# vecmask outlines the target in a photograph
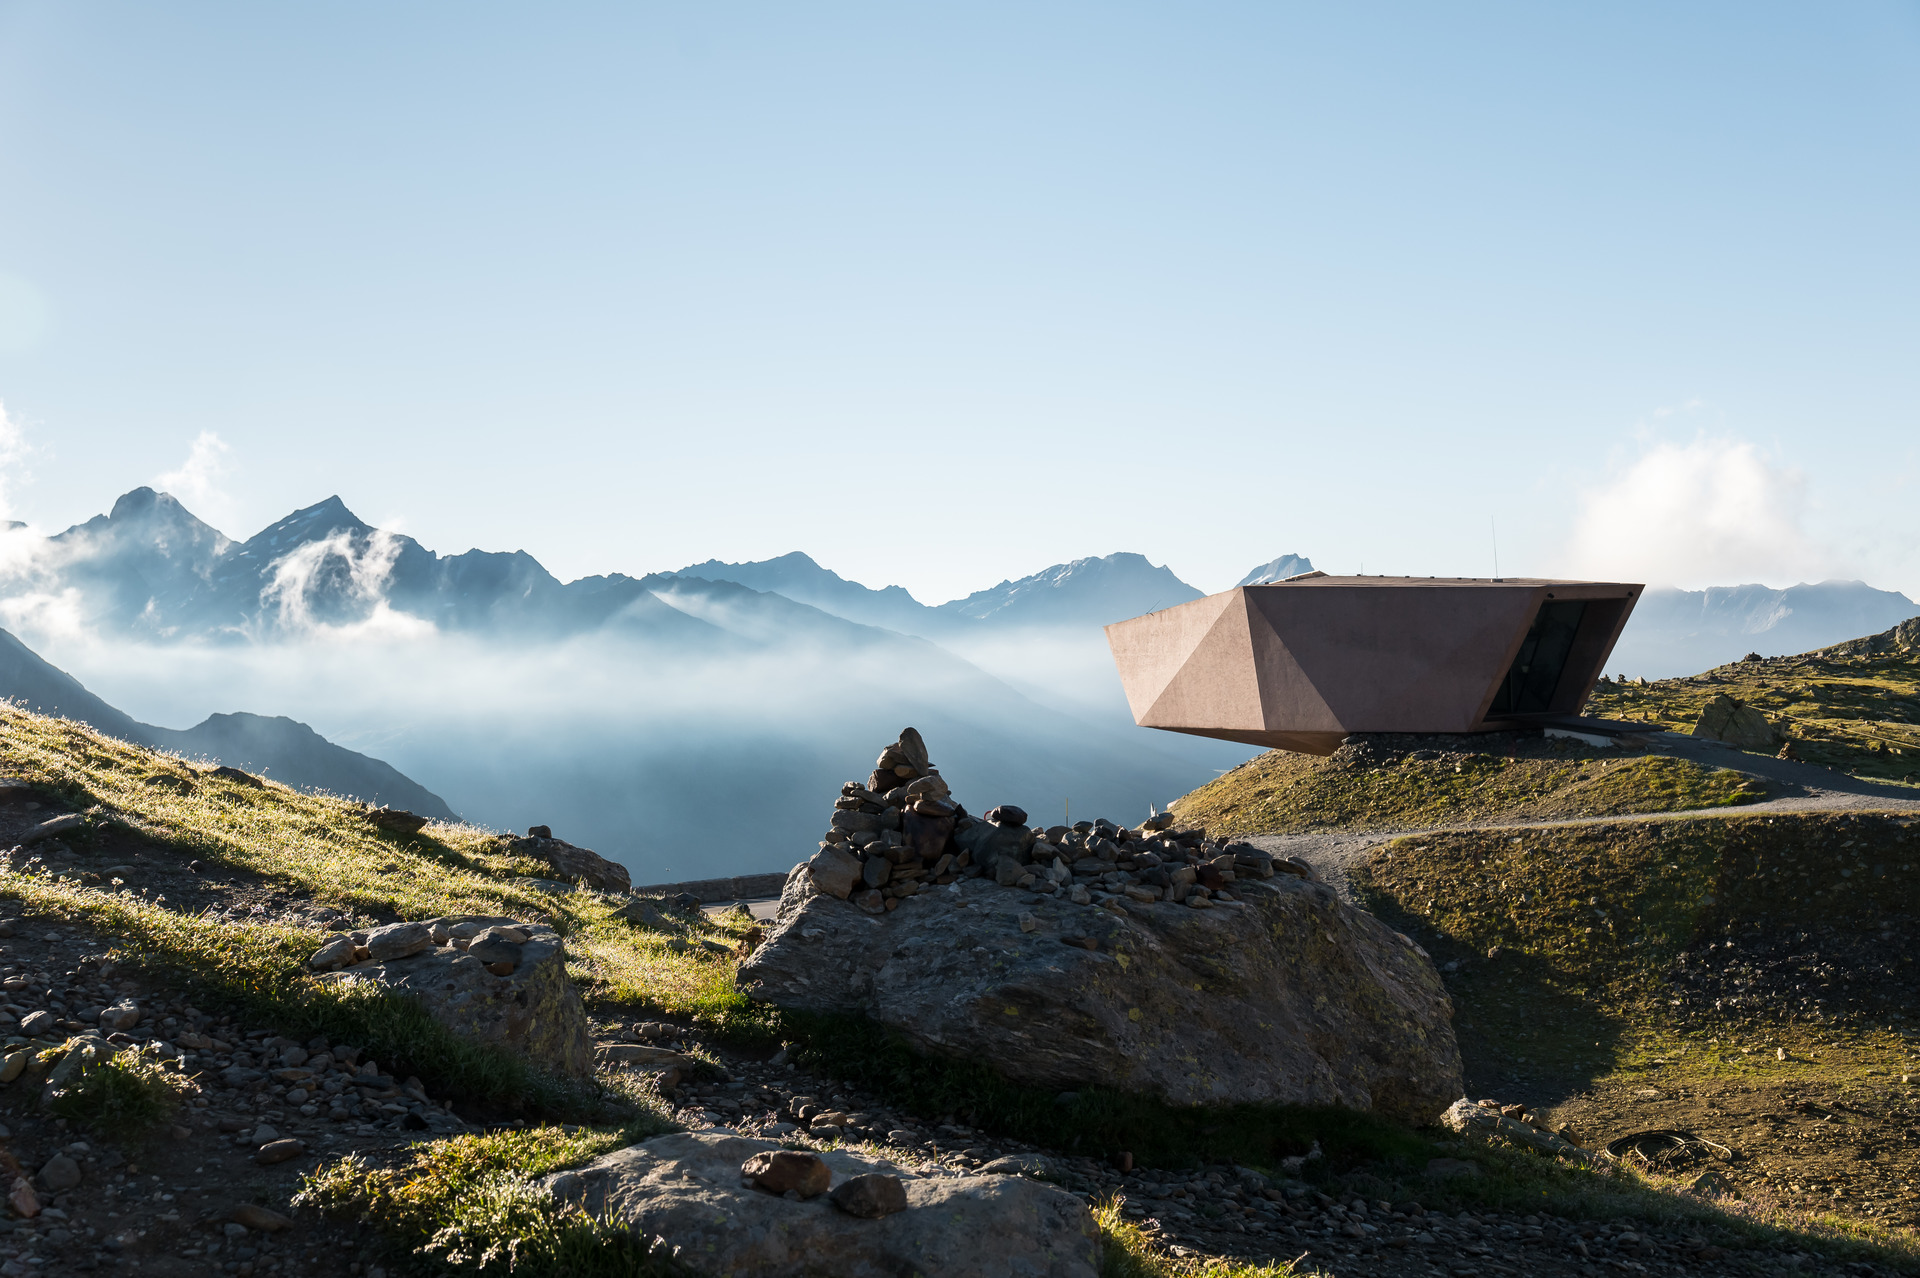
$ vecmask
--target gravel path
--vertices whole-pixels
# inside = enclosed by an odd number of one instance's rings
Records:
[[[1553,819],[1549,818],[1356,831],[1345,828],[1248,837],[1247,841],[1275,855],[1295,857],[1306,862],[1347,901],[1353,902],[1348,873],[1363,862],[1371,850],[1392,839],[1412,835],[1665,820],[1698,817],[1727,818],[1759,814],[1849,811],[1904,812],[1920,816],[1920,799],[1912,787],[1877,783],[1818,766],[1739,752],[1718,744],[1674,734],[1661,734],[1653,752],[1710,766],[1730,768],[1790,792],[1779,797],[1741,806],[1638,814]]]

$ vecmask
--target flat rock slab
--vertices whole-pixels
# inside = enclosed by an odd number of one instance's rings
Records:
[[[544,1178],[549,1193],[624,1224],[637,1235],[664,1238],[690,1267],[704,1274],[784,1278],[829,1274],[844,1278],[1096,1278],[1099,1262],[1098,1234],[1085,1203],[1061,1190],[1016,1176],[916,1176],[882,1160],[836,1151],[824,1153],[835,1187],[856,1176],[875,1173],[899,1176],[906,1191],[907,1209],[874,1220],[855,1217],[834,1206],[827,1194],[799,1202],[742,1185],[740,1166],[755,1154],[781,1148],[775,1142],[707,1133],[682,1133],[658,1137],[606,1155],[585,1167]]]
[[[922,1051],[983,1061],[1014,1082],[1057,1090],[1095,1084],[1186,1105],[1257,1102],[1373,1109],[1411,1122],[1428,1123],[1465,1089],[1450,1000],[1430,959],[1414,942],[1339,899],[1330,887],[1288,875],[1233,884],[1243,903],[1201,910],[1174,903],[1126,902],[1123,913],[1060,902],[973,878],[902,900],[897,909],[877,916],[813,889],[803,866],[790,879],[775,932],[740,968],[739,987],[753,997],[803,1011],[865,1015],[895,1029]]]
[[[436,944],[430,939],[420,951],[382,962],[371,959],[316,978],[327,981],[362,980],[419,1000],[436,1020],[463,1036],[521,1055],[548,1072],[573,1077],[590,1077],[594,1069],[590,1025],[577,989],[566,974],[563,939],[549,926],[490,916],[451,916],[415,924],[430,935],[471,937],[488,927],[522,928],[529,938],[520,945],[520,961],[508,976],[494,975],[481,959],[449,944]]]

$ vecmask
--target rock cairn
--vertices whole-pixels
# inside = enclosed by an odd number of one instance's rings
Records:
[[[1313,878],[1305,863],[1273,856],[1250,844],[1210,839],[1203,828],[1178,828],[1172,813],[1158,813],[1129,828],[1104,818],[1042,828],[1028,826],[1028,813],[1014,805],[999,805],[975,818],[954,800],[918,731],[908,728],[881,753],[868,780],[846,782],[809,871],[814,888],[878,915],[928,887],[950,884],[961,878],[988,878],[1001,887],[1082,904],[1171,901],[1199,909],[1235,904],[1234,883],[1245,878],[1268,879],[1280,872]]]

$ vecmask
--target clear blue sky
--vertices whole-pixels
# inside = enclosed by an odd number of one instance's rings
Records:
[[[4,499],[12,517],[59,528],[160,477],[233,535],[330,494],[443,550],[526,548],[564,576],[805,550],[849,576],[938,600],[1079,555],[1138,549],[1207,590],[1284,551],[1341,572],[1490,573],[1489,517],[1498,516],[1504,571],[1613,573],[1688,582],[1849,574],[1920,596],[1920,8],[1911,3],[998,5],[972,4],[355,5],[0,3],[0,394],[11,424]]]

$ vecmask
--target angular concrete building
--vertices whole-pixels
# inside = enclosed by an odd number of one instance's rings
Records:
[[[1544,581],[1315,576],[1242,587],[1105,627],[1135,721],[1143,726],[1315,754],[1329,754],[1351,733],[1470,733],[1532,725],[1572,727],[1644,587],[1638,584]]]

